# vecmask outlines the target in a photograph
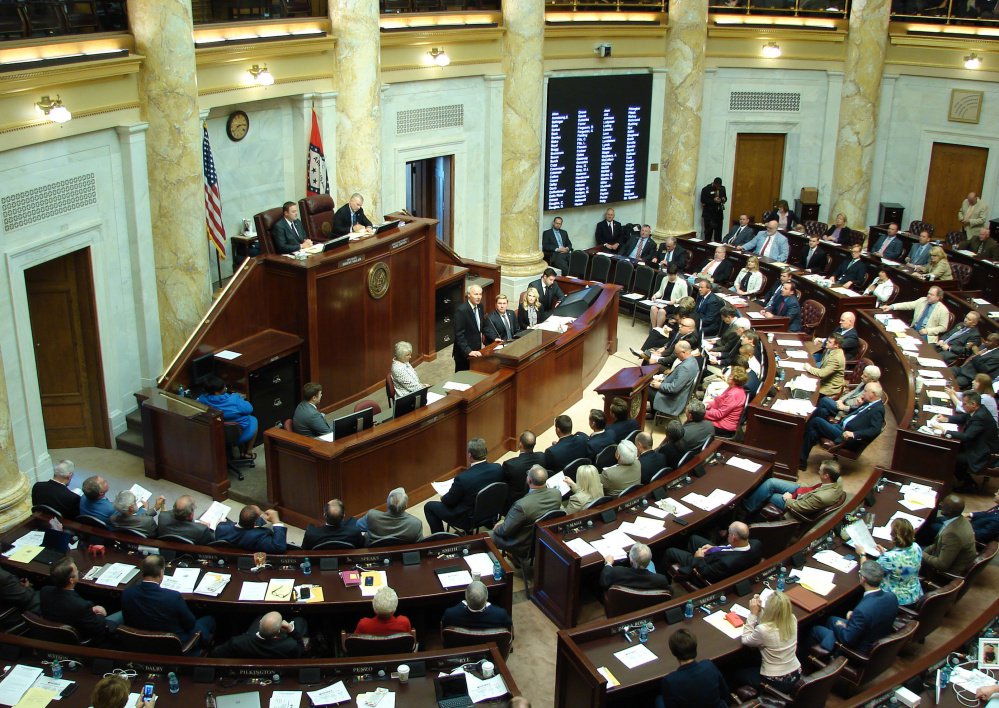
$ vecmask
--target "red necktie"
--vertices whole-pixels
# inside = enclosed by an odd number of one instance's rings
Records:
[[[765,256],[767,250],[771,241],[772,237],[768,236],[760,253],[761,256]]]

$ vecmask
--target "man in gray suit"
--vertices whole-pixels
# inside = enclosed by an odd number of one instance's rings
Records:
[[[652,402],[653,409],[668,416],[679,417],[684,410],[691,391],[697,380],[698,374],[698,366],[696,358],[692,356],[691,345],[685,341],[681,341],[676,344],[674,351],[678,362],[667,376],[659,382],[654,378],[651,387],[657,391]]]
[[[547,487],[548,474],[546,469],[540,465],[534,465],[527,473],[528,493],[513,504],[504,520],[498,522],[489,533],[499,549],[513,552],[518,555],[526,555],[529,551],[534,526],[540,517],[547,513],[561,508],[561,496],[557,490]]]
[[[134,493],[125,489],[117,494],[114,504],[115,512],[109,519],[109,524],[112,529],[130,529],[138,531],[148,537],[156,536],[157,526],[157,511],[162,509],[165,503],[165,497],[159,496],[155,502],[155,506],[150,505],[149,499],[143,504],[139,504]]]
[[[935,345],[941,351],[940,356],[948,364],[952,364],[958,359],[966,356],[971,353],[972,347],[981,344],[981,335],[978,327],[980,315],[977,311],[971,310],[966,315],[963,321],[948,332],[940,336]]]
[[[368,543],[391,537],[397,538],[403,543],[416,543],[421,540],[423,528],[422,521],[405,511],[408,505],[408,496],[404,488],[400,487],[392,490],[387,497],[387,512],[372,508],[358,523],[358,528],[367,534]]]
[[[297,406],[293,416],[292,423],[293,431],[299,434],[317,437],[333,431],[325,417],[318,409],[318,405],[321,401],[323,389],[321,383],[309,382],[303,388],[303,400]]]
[[[641,464],[638,459],[637,446],[632,442],[626,440],[618,443],[615,453],[616,464],[607,468],[601,473],[600,477],[606,495],[615,496],[628,487],[641,482]]]

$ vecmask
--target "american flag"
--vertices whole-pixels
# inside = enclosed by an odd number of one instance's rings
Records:
[[[221,201],[217,175],[210,145],[206,121],[203,125],[203,166],[205,182],[205,192],[206,226],[209,239],[217,250],[220,257],[226,259],[226,241],[224,225],[222,217]]]
[[[329,182],[317,116],[313,108],[312,115],[312,125],[307,165],[307,196],[310,196],[329,193]]]

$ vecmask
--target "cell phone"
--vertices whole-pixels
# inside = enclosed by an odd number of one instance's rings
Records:
[[[374,577],[372,576],[368,576],[364,578],[364,585],[369,587],[374,585]]]
[[[311,598],[311,588],[307,586],[303,586],[300,590],[299,598],[302,600],[307,600]]]
[[[154,696],[154,684],[150,683],[146,683],[143,688],[142,697],[143,701],[149,701],[153,700]]]
[[[672,519],[675,523],[679,525],[684,526],[688,525],[687,521],[679,517],[674,516]]]

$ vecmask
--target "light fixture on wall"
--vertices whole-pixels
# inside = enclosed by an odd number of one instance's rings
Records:
[[[256,64],[254,64],[248,71],[255,83],[261,86],[269,86],[274,84],[274,77],[268,70],[266,65],[261,66]]]
[[[762,49],[762,54],[765,58],[774,59],[781,57],[781,50],[779,45],[775,42],[771,41],[764,45]]]
[[[964,57],[964,65],[966,69],[975,70],[982,68],[982,58],[972,52],[972,53]]]
[[[58,94],[55,99],[50,99],[49,95],[45,95],[35,105],[37,111],[46,116],[50,120],[57,123],[64,123],[71,120],[72,116],[70,111],[64,106]]]
[[[451,59],[443,48],[439,49],[435,47],[430,50],[429,55],[434,63],[441,68],[448,66],[451,61]]]

